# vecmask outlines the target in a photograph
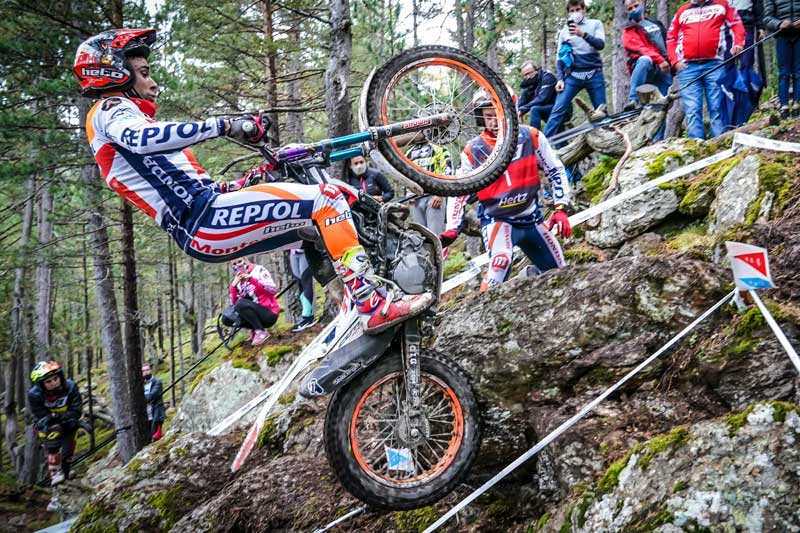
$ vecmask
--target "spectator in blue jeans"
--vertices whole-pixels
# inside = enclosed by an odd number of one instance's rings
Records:
[[[535,65],[532,61],[528,60],[523,63],[520,69],[523,80],[520,85],[522,90],[517,105],[520,118],[530,112],[530,126],[540,129],[542,122],[548,119],[552,110],[556,97],[555,87],[557,82],[555,75]]]
[[[558,32],[558,47],[560,57],[563,44],[572,49],[567,61],[560,59],[556,62],[557,70],[557,81],[555,89],[558,93],[554,106],[544,130],[545,137],[553,135],[558,131],[564,120],[574,98],[582,89],[586,89],[594,109],[606,103],[605,88],[602,59],[599,52],[605,47],[604,29],[600,20],[586,18],[586,6],[583,0],[567,0],[567,9],[569,16],[568,23]]]
[[[681,89],[680,94],[686,117],[689,138],[705,139],[706,135],[703,117],[703,97],[705,96],[711,121],[711,136],[715,137],[723,133],[724,125],[720,117],[721,95],[720,81],[724,74],[722,69],[706,74],[719,65],[726,47],[725,37],[729,29],[733,34],[733,45],[730,52],[734,55],[742,51],[745,37],[744,27],[736,10],[725,0],[694,0],[679,7],[670,25],[667,38],[667,49],[670,62],[678,73]],[[703,77],[690,85],[696,78]]]
[[[791,84],[793,92],[793,103],[792,116],[796,117],[800,116],[800,91],[797,86],[800,82],[800,0],[765,0],[764,6],[763,21],[767,29],[771,31],[782,30],[776,39],[776,53],[778,64],[778,92],[781,108],[781,118],[786,119],[789,115],[789,93]]]

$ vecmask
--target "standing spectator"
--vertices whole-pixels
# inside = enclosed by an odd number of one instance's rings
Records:
[[[250,340],[253,346],[261,345],[271,336],[266,329],[274,325],[277,320],[280,309],[276,296],[277,288],[269,272],[262,266],[251,263],[244,256],[230,261],[234,276],[230,288],[230,301],[239,317],[243,326],[252,330]]]
[[[755,41],[757,33],[763,33],[764,24],[763,17],[763,0],[730,0],[730,5],[736,9],[740,17],[745,30],[745,41],[744,45],[745,49],[750,47]],[[755,65],[755,48],[744,53],[740,59],[740,64],[742,69],[751,68]]]
[[[290,264],[292,275],[297,281],[299,288],[299,298],[302,308],[300,321],[292,328],[292,332],[298,332],[313,326],[318,322],[314,316],[313,301],[313,276],[303,249],[290,249]]]
[[[150,422],[150,433],[153,441],[160,440],[163,434],[162,431],[163,424],[166,419],[166,412],[163,400],[163,386],[160,380],[153,376],[150,365],[146,364],[142,366],[142,374],[144,382],[144,392],[146,403],[148,421]]]
[[[377,200],[383,202],[391,200],[394,196],[394,191],[387,179],[382,173],[377,170],[368,168],[367,161],[364,156],[357,156],[351,159],[343,180],[349,185],[363,191]]]
[[[540,128],[542,122],[548,120],[556,100],[556,93],[555,88],[557,81],[555,75],[550,72],[536,66],[533,61],[527,60],[522,65],[520,71],[523,79],[520,85],[521,91],[519,101],[517,102],[520,119],[526,114],[530,113],[529,122],[531,127]]]
[[[671,66],[667,59],[666,42],[666,31],[664,27],[659,21],[646,17],[644,11],[644,3],[640,0],[626,0],[626,6],[629,22],[623,27],[622,44],[628,57],[627,67],[631,75],[631,85],[628,104],[625,109],[634,109],[638,104],[638,96],[636,89],[640,86],[647,83],[655,85],[664,96],[672,83]]]
[[[558,33],[557,46],[559,53],[559,58],[556,63],[557,69],[557,81],[555,89],[558,94],[550,116],[543,131],[546,137],[554,135],[561,126],[574,98],[580,90],[586,89],[595,109],[606,103],[605,86],[602,58],[599,52],[605,47],[604,29],[600,20],[586,18],[586,6],[584,0],[567,0],[568,22]]]
[[[705,139],[706,135],[703,119],[703,97],[705,97],[711,122],[711,136],[715,137],[723,133],[724,125],[720,117],[721,94],[720,83],[723,73],[722,68],[706,75],[721,63],[726,46],[726,30],[733,32],[733,45],[730,52],[735,55],[742,51],[744,42],[744,29],[736,9],[730,6],[726,0],[693,0],[678,9],[668,31],[667,43],[668,59],[678,73],[681,89],[681,98],[686,117],[689,138]],[[704,76],[690,85],[687,84],[701,76]]]
[[[800,116],[800,91],[798,87],[800,80],[800,0],[765,0],[763,21],[766,28],[771,31],[781,30],[776,40],[776,52],[778,64],[778,92],[781,108],[781,118],[786,119],[789,115],[789,92],[791,83],[793,95],[793,102],[792,117]]]
[[[54,361],[39,361],[31,372],[32,388],[27,392],[31,412],[36,420],[34,426],[37,431],[38,437],[43,443],[47,453],[47,464],[51,485],[61,484],[69,474],[69,461],[75,449],[75,436],[82,413],[82,400],[77,385],[71,380],[65,379],[61,365]]]
[[[416,142],[406,152],[407,157],[417,165],[428,171],[441,174],[452,175],[453,171],[452,161],[446,150],[440,146],[427,142],[422,135],[418,135],[413,138]],[[424,226],[437,235],[444,231],[445,221],[445,208],[443,200],[440,196],[425,196],[415,200],[412,206],[412,214],[414,222]]]

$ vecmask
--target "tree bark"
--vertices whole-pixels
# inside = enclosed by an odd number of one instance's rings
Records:
[[[304,128],[303,113],[295,112],[288,112],[286,120],[286,126],[285,130],[290,142],[304,143]],[[300,33],[296,26],[289,33],[289,37],[292,43],[294,49],[291,53],[289,67],[289,72],[298,72],[304,69],[301,59],[301,55],[302,45],[300,41]],[[302,82],[299,78],[294,78],[287,85],[289,106],[293,108],[300,107],[301,99]]]
[[[630,88],[630,76],[627,71],[627,56],[622,45],[622,31],[614,31],[612,59],[612,105],[615,112],[620,112],[627,101]],[[627,21],[627,13],[625,5],[625,0],[615,0],[615,5],[614,28],[622,28]]]
[[[36,291],[37,295],[36,306],[36,326],[35,330],[36,342],[36,359],[42,361],[49,359],[52,292],[52,269],[49,259],[43,254],[38,257],[38,262],[36,278]],[[39,202],[39,245],[45,245],[52,239],[53,231],[51,217],[53,209],[53,194],[50,186],[45,186],[41,192]]]
[[[666,27],[668,27],[671,21],[669,15],[669,11],[668,0],[658,0],[657,7],[657,12],[656,16],[659,21]]]
[[[487,48],[486,53],[487,63],[489,67],[496,71],[498,70],[498,42],[499,38],[497,33],[495,15],[495,8],[496,8],[494,0],[487,0],[486,4],[487,24]]]
[[[278,73],[276,57],[276,49],[274,41],[273,18],[273,5],[272,0],[264,0],[262,8],[262,17],[267,68],[265,73],[266,77],[267,102],[270,108],[274,109],[278,107],[277,85]],[[272,113],[268,115],[273,125],[270,134],[271,144],[275,147],[280,146],[280,130],[279,117],[277,113]]]
[[[330,137],[345,135],[352,131],[352,112],[348,87],[350,82],[352,47],[352,22],[350,17],[349,0],[333,0],[329,3],[331,27],[329,61],[324,80],[326,109],[328,115],[329,125],[328,132]],[[332,165],[331,170],[331,177],[338,179],[342,177],[344,169],[344,162]]]

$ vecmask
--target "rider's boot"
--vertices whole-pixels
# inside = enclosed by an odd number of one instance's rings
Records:
[[[61,452],[56,453],[48,453],[47,458],[47,464],[52,486],[62,483],[66,479],[61,467]]]
[[[429,307],[434,299],[430,292],[417,295],[407,295],[391,289],[375,274],[363,247],[359,246],[345,250],[344,255],[335,264],[337,272],[350,291],[360,314],[365,333],[374,335],[421,313]]]

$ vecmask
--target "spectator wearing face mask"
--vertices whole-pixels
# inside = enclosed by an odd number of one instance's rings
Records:
[[[548,119],[556,99],[555,87],[557,82],[555,75],[550,72],[536,66],[532,61],[528,60],[523,63],[520,69],[520,73],[523,79],[520,85],[521,91],[519,99],[517,103],[519,115],[521,119],[525,114],[530,113],[530,127],[540,128],[542,122]]]
[[[144,384],[144,391],[148,420],[150,424],[150,431],[152,440],[156,441],[161,439],[163,424],[166,418],[166,412],[163,400],[163,386],[160,380],[153,376],[151,368],[149,364],[142,365],[142,373]]]
[[[549,137],[557,133],[565,119],[573,99],[582,89],[586,90],[595,109],[606,103],[605,84],[602,59],[600,52],[605,46],[604,29],[601,20],[586,18],[586,5],[584,0],[567,0],[568,22],[558,33],[557,47],[559,51],[559,58],[556,63],[557,67],[557,81],[555,89],[558,94],[553,108],[544,130],[545,137]]]
[[[368,168],[365,156],[358,156],[351,159],[344,179],[347,184],[373,197],[377,200],[383,202],[390,201],[394,196],[394,191],[387,179],[382,173],[376,170]]]

